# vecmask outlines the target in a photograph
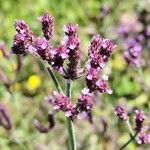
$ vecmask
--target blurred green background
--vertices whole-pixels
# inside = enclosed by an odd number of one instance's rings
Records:
[[[75,127],[78,150],[117,150],[122,144],[128,140],[129,136],[125,125],[114,116],[113,109],[117,104],[124,104],[128,110],[129,109],[138,107],[144,110],[147,116],[146,125],[150,123],[149,115],[150,117],[150,96],[149,92],[142,87],[144,81],[150,89],[150,64],[148,64],[142,68],[143,72],[141,77],[136,68],[127,66],[127,65],[122,56],[122,51],[121,47],[118,43],[119,38],[117,34],[116,28],[123,13],[130,12],[138,13],[142,9],[147,6],[148,0],[107,0],[109,1],[101,0],[18,0],[0,0],[0,40],[5,42],[6,47],[10,52],[13,36],[15,31],[13,25],[15,19],[23,19],[32,29],[37,35],[42,35],[40,23],[36,18],[48,10],[53,17],[55,30],[52,42],[54,46],[61,40],[64,34],[62,29],[65,23],[72,22],[79,25],[79,35],[81,42],[81,49],[83,57],[83,65],[87,58],[87,51],[92,35],[99,34],[103,35],[104,37],[113,39],[118,46],[106,67],[105,66],[104,73],[110,74],[110,86],[113,91],[113,95],[100,94],[95,97],[96,103],[93,109],[93,115],[96,128],[87,121],[77,120],[75,122]],[[9,132],[2,127],[0,127],[0,150],[67,150],[67,132],[65,128],[65,118],[61,112],[55,116],[56,120],[55,128],[51,130],[48,134],[41,134],[33,127],[33,121],[37,118],[44,124],[46,124],[47,111],[53,108],[44,101],[44,96],[51,94],[55,88],[51,80],[48,76],[40,61],[32,56],[25,56],[22,60],[22,66],[20,71],[16,73],[17,65],[17,57],[13,55],[8,59],[0,55],[0,69],[4,74],[7,80],[13,81],[8,89],[1,80],[0,83],[0,100],[7,108],[13,123],[13,129]],[[85,84],[82,78],[77,82],[73,82],[72,99],[76,100]],[[149,150],[149,145],[137,146],[134,142],[129,145],[127,149],[132,150]],[[103,19],[101,17],[101,13],[100,8],[106,3],[110,8],[109,14]],[[149,50],[143,51],[143,58],[147,61],[148,57],[144,57],[147,54],[149,54]],[[64,87],[65,83],[59,75],[57,75],[61,82],[60,84]],[[105,121],[107,125],[107,130],[103,133]]]

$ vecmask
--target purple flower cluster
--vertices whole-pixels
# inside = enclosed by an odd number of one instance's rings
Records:
[[[144,128],[145,128],[144,125],[144,121],[146,118],[146,117],[143,111],[137,109],[136,108],[134,117],[135,121],[135,130],[137,134],[138,132],[137,138],[136,139],[138,144],[146,144],[150,142],[150,135],[146,132]]]
[[[69,23],[64,26],[63,30],[65,34],[63,39],[59,42],[58,46],[54,47],[49,43],[52,38],[53,26],[53,19],[48,13],[44,13],[42,16],[38,17],[42,25],[43,37],[36,37],[30,29],[25,23],[25,22],[21,20],[17,20],[15,23],[15,27],[16,33],[13,40],[12,52],[16,54],[23,54],[27,52],[33,54],[38,57],[45,61],[61,74],[65,79],[69,79],[74,80],[78,78],[81,72],[80,65],[81,57],[80,44],[80,40],[77,33],[78,25]],[[111,40],[103,38],[99,35],[97,35],[92,38],[91,43],[88,50],[88,56],[89,58],[82,72],[85,73],[86,83],[87,87],[82,90],[81,94],[78,99],[76,105],[72,104],[69,98],[62,93],[54,92],[53,96],[48,96],[47,99],[53,106],[54,109],[58,111],[60,110],[64,112],[66,116],[72,119],[75,117],[82,118],[87,115],[90,119],[91,114],[91,110],[93,106],[94,102],[94,98],[93,93],[96,92],[104,93],[105,92],[111,94],[112,90],[109,87],[107,82],[108,80],[108,76],[104,75],[99,79],[100,72],[101,73],[104,66],[108,60],[115,47],[115,46]],[[40,130],[41,128],[41,132],[47,132],[47,128],[42,128],[38,121],[36,121],[36,128]]]
[[[143,111],[137,109],[136,111],[135,109],[135,114],[134,119],[135,117],[135,121],[136,129],[135,127],[136,132],[140,132],[142,129],[144,121],[146,118],[146,117]]]
[[[138,66],[142,65],[141,64],[141,60],[140,62],[141,59],[140,56],[141,58],[142,47],[141,43],[137,40],[132,38],[129,38],[125,41],[124,46],[125,51],[124,53],[124,57],[127,63],[131,65]]]
[[[97,35],[92,38],[90,48],[89,46],[88,53],[89,59],[87,64],[85,68],[86,78],[86,84],[87,86],[90,90],[90,92],[99,91],[101,93],[107,92],[107,93],[111,94],[112,92],[110,88],[109,89],[107,82],[108,78],[105,74],[103,77],[103,79],[99,79],[99,74],[110,56],[113,50],[116,46],[113,44],[111,40],[102,38],[100,35]]]
[[[119,25],[117,28],[118,32],[119,40],[121,39],[121,43],[123,43],[124,56],[125,60],[129,65],[138,67],[142,65],[143,61],[141,57],[141,53],[143,49],[149,49],[150,47],[150,37],[149,39],[150,33],[150,24],[149,13],[148,11],[143,9],[141,12],[138,12],[138,16],[137,16],[130,14],[131,17],[127,16],[125,18],[124,16],[128,14],[123,14],[123,17],[122,15],[121,20]],[[124,21],[123,19],[124,18]]]
[[[101,9],[100,7],[101,18],[104,18],[109,14],[110,10],[109,6],[107,4],[103,4],[105,5],[102,5]]]
[[[84,112],[82,111],[86,112],[90,111],[93,106],[94,102],[94,97],[93,96],[89,91],[89,89],[85,89],[87,88],[83,89],[81,94],[78,99],[77,108],[78,108],[80,112]]]
[[[140,134],[139,132],[136,139],[138,144],[146,144],[150,142],[150,135],[144,132],[140,132]]]
[[[52,104],[53,104],[55,110],[61,110],[65,112],[65,116],[68,117],[72,118],[73,117],[77,114],[76,108],[71,102],[69,98],[63,94],[61,94],[56,91],[53,92],[53,97],[51,96],[46,97],[46,101],[47,100]]]
[[[80,60],[81,57],[79,45],[80,43],[80,41],[78,37],[77,30],[78,25],[76,25],[68,23],[65,27],[64,25],[65,38],[64,36],[64,42],[66,46],[66,49],[70,52],[68,53],[69,57],[68,58],[69,62],[67,66],[68,66],[67,71],[67,78],[75,79],[77,77],[77,73],[79,68]]]
[[[136,140],[138,144],[148,144],[146,143],[150,142],[150,135],[144,131],[145,127],[144,129],[144,121],[146,118],[146,117],[143,111],[142,111],[138,109],[136,109],[134,113],[136,114],[134,114],[135,126],[135,131],[137,135]],[[116,110],[114,112],[118,118],[124,121],[128,121],[129,120],[129,116],[128,116],[126,111],[124,107],[122,106],[118,106],[114,109]]]
[[[42,16],[38,17],[38,18],[42,25],[42,29],[44,36],[47,40],[50,40],[52,38],[53,28],[53,19],[46,11]]]
[[[128,116],[126,111],[123,106],[118,106],[114,109],[116,110],[114,111],[117,117],[122,120],[127,121],[128,120]]]
[[[23,20],[16,20],[15,24],[15,28],[16,32],[14,36],[12,48],[12,53],[17,54],[23,54],[27,52],[35,55],[46,61],[51,65],[60,73],[66,78],[69,78],[73,80],[77,78],[80,64],[80,60],[81,56],[79,47],[80,41],[78,37],[77,30],[77,25],[70,23],[64,26],[64,29],[65,35],[63,39],[60,43],[56,48],[54,48],[50,45],[49,41],[52,37],[53,29],[53,19],[47,12],[42,15],[42,16],[38,17],[42,25],[42,29],[44,37],[36,37],[31,30],[26,24]],[[64,60],[68,60],[67,68],[65,70],[64,65]]]
[[[12,53],[17,54],[22,54],[26,53],[31,42],[33,41],[34,35],[30,28],[29,28],[23,20],[16,20],[15,23],[15,28],[16,32],[14,36],[13,43],[13,45],[11,49],[12,51]]]
[[[42,37],[39,37],[35,38],[35,39],[32,46],[36,49],[35,50],[43,60],[51,61],[53,58],[53,50],[51,46],[49,44],[47,40],[43,37],[41,38]]]
[[[52,104],[54,109],[54,110],[58,111],[61,110],[65,112],[65,116],[70,118],[72,119],[76,117],[80,118],[84,118],[88,116],[87,115],[91,112],[91,108],[92,108],[94,103],[94,99],[93,95],[89,92],[89,89],[83,89],[81,94],[78,99],[78,101],[76,105],[72,104],[71,100],[66,96],[63,94],[61,94],[56,91],[53,92],[53,96],[49,96],[45,97],[45,100]]]

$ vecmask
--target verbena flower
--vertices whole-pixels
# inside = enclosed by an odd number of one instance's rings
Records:
[[[47,40],[50,40],[52,38],[53,30],[53,20],[52,16],[48,15],[50,14],[46,12],[41,16],[37,18],[40,20],[40,21],[42,25],[42,29],[44,36]]]
[[[102,7],[100,9],[101,16],[102,18],[106,17],[109,13],[110,9],[108,5],[106,4],[102,5]]]
[[[52,96],[46,98],[52,105],[53,103],[53,108],[56,110],[61,110],[65,112],[65,116],[68,117],[74,117],[77,113],[76,108],[71,102],[69,98],[63,94],[61,94],[56,91],[53,92],[53,97],[50,97]]]
[[[143,111],[136,109],[135,112],[135,116],[134,117],[135,121],[135,125],[136,127],[135,128],[136,132],[140,132],[142,130],[144,123],[144,119],[145,121],[146,117]]]
[[[137,40],[130,38],[125,42],[124,48],[125,47],[124,57],[128,64],[135,66],[140,66],[141,64],[141,60],[140,56],[141,58],[142,45]]]
[[[86,84],[88,88],[89,88],[91,92],[97,91],[101,93],[107,92],[107,93],[111,94],[112,92],[108,86],[107,82],[108,78],[106,79],[101,79],[99,78],[99,74],[103,68],[105,64],[110,56],[113,50],[116,46],[113,44],[111,40],[102,38],[100,35],[97,35],[92,38],[91,43],[88,50],[88,54],[89,58],[88,62],[85,67],[86,79]]]
[[[145,132],[139,132],[137,136],[136,140],[138,144],[148,144],[150,141],[150,135]]]
[[[63,29],[65,33],[64,39],[59,42],[58,46],[54,47],[48,42],[52,38],[53,24],[53,20],[51,16],[46,12],[42,16],[38,17],[42,25],[42,29],[44,37],[36,37],[33,33],[23,20],[17,20],[15,23],[15,27],[16,33],[13,41],[12,52],[16,54],[23,54],[27,52],[33,54],[41,59],[45,61],[61,74],[64,78],[74,80],[79,77],[81,56],[80,45],[80,40],[77,33],[78,25],[71,23],[66,24]],[[63,111],[67,117],[72,119],[75,117],[81,118],[88,115],[90,119],[91,114],[91,110],[93,106],[94,102],[94,98],[93,93],[96,92],[104,93],[105,92],[111,94],[112,92],[108,85],[108,77],[105,75],[100,75],[104,66],[108,60],[115,47],[115,46],[111,40],[103,38],[99,35],[97,35],[92,38],[91,43],[88,49],[88,54],[89,58],[84,68],[85,75],[86,81],[86,88],[82,92],[78,99],[78,101],[75,105],[71,102],[69,98],[63,94],[55,91],[53,95],[47,97],[48,101],[52,104],[54,109],[58,111]],[[36,128],[43,132],[47,132],[47,128],[43,128],[37,120],[36,123]]]
[[[27,52],[28,48],[28,47],[33,40],[34,36],[33,32],[31,30],[26,24],[23,20],[17,20],[16,19],[15,23],[14,27],[15,25],[16,34],[14,35],[13,44],[13,45],[11,49],[12,53],[17,54],[23,54]]]
[[[150,36],[149,18],[148,20],[149,13],[148,11],[143,9],[142,11],[138,12],[138,14],[137,15],[133,14],[124,14],[122,18],[121,16],[121,20],[120,23],[117,28],[118,32],[119,40],[122,44],[123,42],[122,46],[123,50],[124,50],[123,55],[127,64],[132,66],[134,67],[138,67],[142,65],[144,61],[141,56],[142,52],[143,49],[148,48],[149,50],[150,46],[149,34]]]
[[[79,110],[79,111],[83,112],[83,111],[87,112],[91,111],[92,108],[94,103],[94,98],[92,94],[91,92],[90,94],[90,90],[85,88],[86,89],[83,89],[81,94],[78,99],[77,107]]]
[[[114,111],[114,112],[118,118],[124,121],[127,121],[128,120],[128,116],[126,111],[123,106],[117,106]]]
[[[67,77],[68,75],[67,79],[68,78],[74,79],[78,77],[77,76],[79,68],[81,56],[80,52],[80,48],[79,47],[80,41],[78,37],[77,30],[78,25],[73,24],[69,23],[68,24],[64,26],[64,31],[66,35],[65,38],[65,42],[64,40],[66,47],[66,49],[69,50],[69,54],[68,52],[69,58],[68,56],[69,63],[66,65],[68,66],[67,71]]]
[[[22,34],[18,33],[14,35],[13,44],[11,48],[11,52],[15,54],[22,54],[26,53],[26,52],[28,48],[28,40],[24,34]]]
[[[45,38],[41,37],[38,37],[34,40],[33,45],[33,46],[37,52],[43,60],[51,61],[53,58],[53,50],[51,46]]]
[[[16,20],[14,25],[15,27],[16,32],[23,35],[30,41],[32,41],[34,36],[33,32],[25,22],[24,20]]]

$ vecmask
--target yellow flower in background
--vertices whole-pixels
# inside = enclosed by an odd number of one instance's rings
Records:
[[[41,82],[41,78],[37,75],[31,75],[28,80],[27,83],[27,89],[31,91],[35,90],[40,86]]]
[[[3,55],[3,53],[1,49],[0,50],[0,57],[4,56]]]

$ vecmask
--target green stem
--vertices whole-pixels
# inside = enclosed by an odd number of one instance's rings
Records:
[[[143,72],[141,67],[138,67],[137,69],[139,74],[142,80],[143,76]]]
[[[126,124],[128,129],[131,137],[133,137],[133,131],[131,127],[131,125],[128,119],[126,122]]]
[[[126,148],[135,138],[137,134],[133,135],[135,136],[130,137],[130,139],[118,150],[122,150]]]
[[[48,72],[48,73],[52,79],[55,86],[58,91],[59,92],[63,93],[63,92],[59,83],[55,75],[51,69],[51,68],[46,66],[46,68]]]
[[[74,129],[72,120],[70,118],[66,118],[67,127],[69,135],[69,140],[70,150],[76,150],[76,146],[75,137]],[[66,97],[67,95],[70,99],[71,97],[71,81],[69,78],[67,81],[66,93]]]
[[[66,118],[67,129],[69,134],[69,144],[70,150],[76,150],[75,133],[74,135],[74,132],[73,123],[71,119],[70,118]],[[58,91],[59,92],[63,93],[63,92],[60,85],[59,84],[59,83],[55,75],[51,69],[50,66],[45,66],[45,67],[48,72],[48,73],[52,79],[55,86]],[[71,84],[70,80],[67,80],[66,95],[67,96],[70,98],[71,98]]]
[[[130,134],[130,139],[124,144],[123,145],[119,150],[122,150],[128,146],[135,138],[137,134],[135,134],[134,136],[133,131],[131,127],[131,123],[130,125],[129,119],[124,123],[126,123],[128,130]]]

